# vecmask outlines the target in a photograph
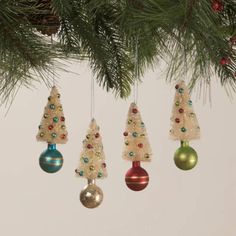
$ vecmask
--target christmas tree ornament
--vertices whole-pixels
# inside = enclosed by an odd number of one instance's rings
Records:
[[[65,119],[64,115],[60,101],[60,95],[56,87],[54,85],[51,90],[50,96],[48,98],[48,102],[44,110],[44,114],[40,124],[38,128],[39,128],[37,136],[37,141],[48,142],[48,148],[40,155],[39,162],[40,166],[45,172],[50,173],[54,173],[60,170],[63,164],[63,157],[61,153],[56,149],[56,144],[65,144],[67,141],[67,137],[68,135],[65,124]]]
[[[222,2],[223,1],[215,0],[213,1],[212,2],[212,7],[213,11],[217,13],[221,12],[224,8],[224,6]]]
[[[101,189],[95,184],[95,180],[94,179],[92,180],[89,179],[88,181],[88,185],[81,191],[80,196],[80,200],[84,207],[93,209],[94,208],[98,207],[102,202],[103,200],[103,193]]]
[[[185,85],[184,81],[180,81],[175,87],[176,91],[176,94],[174,99],[174,103],[172,111],[171,122],[172,127],[170,131],[170,137],[174,140],[180,140],[181,144],[180,148],[176,150],[174,157],[175,165],[180,169],[185,170],[189,170],[195,167],[197,163],[198,159],[197,152],[193,148],[189,146],[189,141],[195,139],[200,139],[200,129],[196,115],[194,112],[192,103],[187,86]]]
[[[99,206],[102,202],[103,198],[103,193],[101,189],[96,185],[96,179],[102,179],[107,177],[107,166],[105,162],[105,155],[102,141],[102,137],[100,132],[100,128],[97,124],[94,118],[95,103],[94,94],[94,80],[95,79],[91,78],[91,121],[87,133],[83,142],[83,146],[82,151],[80,155],[79,167],[75,171],[77,177],[87,178],[88,184],[81,192],[80,196],[80,200],[83,205],[88,208],[95,208]]]
[[[140,161],[147,162],[151,162],[151,150],[148,138],[147,139],[147,134],[145,125],[141,117],[140,111],[135,103],[132,103],[129,109],[125,132],[123,133],[125,146],[124,145],[123,157],[124,159],[132,162],[132,168],[128,170],[125,177],[125,181],[128,188],[134,191],[140,191],[146,188],[148,184],[149,180],[148,174],[140,165]]]

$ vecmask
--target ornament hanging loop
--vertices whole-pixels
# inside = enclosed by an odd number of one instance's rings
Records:
[[[138,94],[139,80],[140,76],[139,78],[139,56],[138,47],[139,42],[138,35],[135,39],[135,43],[134,56],[134,84],[133,89],[134,99],[134,103],[137,104],[138,102]]]
[[[95,77],[91,76],[91,99],[90,97],[91,101],[90,108],[90,112],[91,120],[95,119],[94,118],[95,108],[95,98],[94,83],[94,78]]]
[[[56,83],[55,82],[55,65],[53,61],[52,64],[52,69],[53,83],[53,87],[54,87]],[[51,35],[51,48],[53,49],[54,42],[53,39],[53,35]]]

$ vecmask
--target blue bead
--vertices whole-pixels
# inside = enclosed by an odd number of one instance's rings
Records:
[[[134,137],[138,137],[138,133],[137,132],[133,132],[132,135]]]
[[[40,167],[46,172],[49,173],[54,173],[58,171],[62,168],[63,162],[63,157],[61,153],[56,149],[56,144],[49,144],[48,147],[48,149],[46,150],[40,155],[39,162]]]
[[[184,91],[184,89],[183,88],[179,88],[179,90],[178,90],[181,95]]]

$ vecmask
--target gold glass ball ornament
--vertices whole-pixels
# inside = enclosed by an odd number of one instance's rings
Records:
[[[80,200],[84,207],[92,209],[97,207],[102,203],[103,199],[103,193],[101,189],[97,186],[95,184],[95,180],[88,180],[88,185],[81,191],[80,196]]]
[[[177,149],[174,155],[174,158],[175,164],[179,169],[184,170],[189,170],[193,169],[196,165],[198,161],[198,156],[196,151],[191,147],[190,147],[188,142],[186,141],[181,141],[181,147]]]

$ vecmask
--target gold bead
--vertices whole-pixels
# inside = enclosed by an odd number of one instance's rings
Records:
[[[92,165],[89,167],[90,171],[94,171],[95,169],[96,168]]]

